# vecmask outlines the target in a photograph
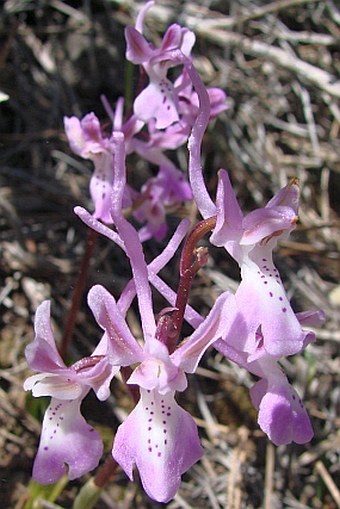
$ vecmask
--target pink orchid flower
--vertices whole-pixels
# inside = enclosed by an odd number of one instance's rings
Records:
[[[148,222],[140,233],[143,238],[152,237],[158,240],[162,240],[166,234],[168,229],[166,222],[166,216],[167,210],[171,209],[175,210],[184,202],[190,200],[192,196],[190,187],[183,173],[178,170],[172,165],[161,165],[157,176],[150,179],[144,184],[141,190],[141,195],[143,199],[142,203],[139,207],[135,209],[134,216],[140,222]]]
[[[296,225],[299,199],[299,187],[296,179],[278,192],[265,207],[256,210],[244,216],[238,203],[226,171],[220,170],[216,204],[212,201],[204,181],[204,175],[200,160],[202,139],[210,118],[210,101],[204,86],[190,62],[186,68],[198,95],[200,104],[200,110],[189,140],[189,176],[194,198],[200,212],[205,219],[216,215],[216,226],[210,239],[214,245],[224,247],[231,256],[238,262],[241,272],[241,282],[235,296],[237,303],[237,310],[249,332],[243,335],[243,344],[237,349],[256,356],[265,352],[274,357],[278,358],[284,355],[292,355],[300,351],[304,346],[309,334],[303,331],[289,302],[277,268],[273,264],[272,253],[279,240],[286,239]],[[264,350],[260,354],[257,348],[256,337],[260,327],[263,336]]]
[[[247,334],[247,325],[242,323],[243,317],[234,312],[234,321],[228,323],[222,337],[213,346],[229,359],[259,378],[250,390],[250,394],[253,405],[259,410],[258,417],[258,424],[262,430],[275,445],[282,445],[294,442],[300,444],[308,442],[313,438],[313,429],[306,409],[296,390],[292,387],[279,363],[280,359],[275,358],[265,352],[263,345],[264,339],[260,331],[256,335],[257,347],[261,354],[254,360],[246,353],[238,349],[243,334]],[[319,312],[297,314],[297,318],[302,326],[320,324],[324,319],[323,313]],[[228,312],[233,312],[237,307],[236,300],[230,297],[228,301]],[[315,337],[313,333],[309,333],[309,340],[313,341]]]
[[[90,181],[90,191],[91,197],[95,206],[94,217],[99,219],[108,224],[112,223],[112,219],[110,214],[113,164],[113,153],[109,138],[103,136],[98,119],[94,113],[88,113],[81,121],[76,117],[65,117],[64,122],[65,130],[70,146],[74,153],[85,159],[90,159],[94,164],[95,169]]]
[[[98,464],[103,452],[103,446],[99,434],[85,421],[80,412],[80,404],[90,390],[94,390],[100,401],[108,398],[110,394],[109,386],[112,378],[119,369],[108,364],[107,351],[108,345],[105,338],[98,345],[92,356],[81,360],[70,367],[66,367],[57,350],[50,323],[50,301],[45,301],[38,307],[35,318],[35,339],[26,349],[26,358],[30,368],[39,373],[29,377],[25,382],[24,389],[31,390],[34,397],[51,396],[51,401],[43,419],[42,432],[38,452],[34,462],[33,471],[33,478],[44,485],[54,483],[66,472],[71,480],[76,478],[95,468]]]
[[[168,344],[171,327],[166,314],[156,324],[154,315],[148,269],[144,257],[142,246],[136,231],[122,214],[123,191],[126,183],[124,136],[120,133],[114,133],[115,153],[115,169],[114,174],[112,216],[119,236],[130,261],[141,320],[141,326],[144,340],[141,346],[135,339],[126,323],[120,307],[109,293],[102,286],[94,286],[89,293],[89,304],[97,321],[104,331],[104,337],[111,343],[110,362],[115,366],[138,364],[127,382],[138,386],[140,391],[140,399],[133,411],[118,429],[113,446],[113,457],[120,464],[127,474],[132,479],[134,464],[138,468],[144,489],[152,499],[162,502],[166,502],[173,498],[179,486],[182,474],[201,457],[202,453],[196,426],[191,416],[175,402],[175,392],[185,390],[187,383],[185,373],[193,373],[202,355],[209,345],[221,337],[223,325],[220,310],[229,295],[225,294],[218,299],[207,318],[202,322],[191,336],[174,351],[169,351]]]
[[[137,117],[147,123],[151,119],[156,119],[156,129],[163,129],[175,122],[179,120],[178,105],[178,99],[173,83],[167,78],[168,68],[181,64],[181,61],[174,59],[168,56],[175,50],[179,50],[188,58],[195,41],[195,36],[193,32],[176,24],[170,26],[164,35],[160,48],[155,48],[146,40],[142,34],[142,28],[144,17],[147,11],[155,3],[151,1],[147,3],[141,12],[137,20],[136,28],[128,27],[125,30],[125,36],[127,45],[126,58],[135,64],[142,65],[149,78],[149,84],[137,97],[134,102],[134,112]]]

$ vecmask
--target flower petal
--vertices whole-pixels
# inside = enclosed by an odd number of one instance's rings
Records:
[[[43,301],[38,307],[36,311],[34,323],[35,335],[34,341],[26,347],[25,354],[27,362],[30,368],[35,371],[44,371],[52,373],[66,367],[57,350],[50,322],[50,301]]]
[[[312,439],[314,433],[306,410],[301,400],[294,389],[293,389],[285,378],[285,383],[269,386],[261,380],[255,384],[251,391],[251,395],[254,405],[259,407],[258,422],[261,428],[275,445],[288,444],[292,442],[300,444],[308,442]],[[261,393],[265,394],[261,399]]]
[[[113,447],[113,457],[119,463],[131,480],[133,479],[133,465],[137,466],[143,486],[147,494],[154,500],[165,503],[172,499],[175,495],[181,482],[181,475],[189,469],[202,455],[202,448],[199,441],[197,428],[191,416],[176,404],[173,392],[161,396],[155,391],[146,391],[142,389],[140,401],[124,423],[118,428]]]
[[[126,59],[135,64],[141,64],[148,61],[153,55],[154,51],[150,45],[146,40],[142,34],[134,28],[130,26],[125,28],[125,37],[127,46],[126,51]]]
[[[196,369],[199,362],[206,349],[214,342],[221,338],[224,334],[226,327],[226,316],[228,316],[228,300],[230,296],[229,292],[224,292],[216,301],[212,309],[208,315],[191,336],[178,347],[171,356],[172,361],[187,373],[193,373]]]
[[[292,355],[302,350],[304,345],[307,333],[303,331],[301,326],[289,302],[279,274],[272,261],[271,249],[265,249],[256,247],[250,254],[248,259],[242,266],[241,274],[242,278],[240,285],[235,295],[239,310],[248,326],[250,334],[244,347],[244,351],[254,355],[257,345],[255,340],[259,327],[261,330],[265,351],[276,358],[287,355]]]
[[[33,468],[33,479],[42,484],[51,484],[57,482],[66,472],[71,480],[79,477],[95,468],[98,464],[103,452],[103,446],[99,434],[85,421],[80,412],[81,399],[70,401],[61,401],[57,399],[52,399],[43,421],[42,433],[38,451]]]
[[[227,172],[221,169],[218,176],[219,176],[216,200],[216,213],[217,219],[216,226],[210,238],[211,243],[217,246],[224,246],[230,254],[238,260],[241,258],[241,248],[237,244],[242,234],[242,225],[243,215],[238,203]]]
[[[296,224],[297,218],[296,213],[291,207],[278,206],[274,208],[260,208],[251,212],[245,216],[242,225],[244,232],[240,243],[243,245],[254,245],[261,242],[261,241],[270,240],[275,237],[275,244],[284,233],[285,235],[294,229]]]
[[[90,158],[94,161],[95,169],[90,181],[90,191],[91,197],[95,206],[94,216],[96,219],[100,219],[107,224],[112,224],[113,222],[110,211],[111,211],[112,193],[113,171],[113,154],[104,150],[100,153],[94,155]]]
[[[24,382],[24,390],[32,390],[33,397],[48,396],[62,400],[73,400],[79,398],[83,392],[82,386],[73,379],[77,378],[75,372],[72,380],[66,375],[42,373],[30,377]],[[65,369],[65,372],[73,373],[71,369]]]
[[[137,117],[147,123],[149,120],[154,118],[157,121],[155,125],[157,129],[165,129],[173,123],[179,120],[177,101],[178,102],[173,85],[165,76],[150,77],[150,83],[137,97],[134,102],[134,112]]]
[[[267,203],[266,208],[271,208],[279,206],[286,206],[292,208],[297,215],[299,204],[300,192],[298,179],[294,178],[288,184],[277,193],[274,196],[271,200]]]
[[[132,335],[123,317],[120,312],[115,300],[111,294],[103,287],[99,285],[95,285],[90,290],[88,294],[88,303],[98,324],[103,328],[110,341],[108,344],[108,355],[109,361],[114,365],[126,366],[142,360],[142,351],[136,340]]]

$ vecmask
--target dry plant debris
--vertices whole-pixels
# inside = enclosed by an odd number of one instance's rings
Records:
[[[225,88],[231,105],[206,136],[205,166],[212,191],[216,184],[216,172],[221,166],[229,170],[244,210],[261,205],[293,176],[300,178],[302,197],[299,226],[291,239],[283,244],[275,257],[296,310],[318,307],[325,311],[327,320],[302,358],[286,360],[285,369],[304,397],[315,427],[315,438],[307,446],[271,446],[257,428],[246,390],[252,382],[248,376],[216,355],[205,362],[193,387],[192,400],[186,402],[197,416],[207,456],[188,473],[178,495],[168,508],[289,509],[333,509],[340,507],[339,484],[339,425],[340,263],[339,258],[340,133],[340,12],[332,0],[223,1],[217,0],[179,1],[159,0],[147,19],[148,35],[156,41],[168,23],[175,20],[196,32],[195,63],[206,84]],[[71,155],[62,129],[62,116],[93,111],[104,114],[98,97],[104,93],[112,103],[123,93],[122,62],[124,51],[123,27],[132,23],[140,4],[130,0],[4,0],[0,20],[0,130],[0,225],[0,307],[1,311],[0,372],[0,488],[2,508],[23,508],[40,425],[29,413],[21,383],[27,373],[23,350],[32,337],[32,315],[43,298],[52,298],[55,333],[60,336],[87,233],[71,212],[75,204],[89,204],[87,185],[92,169]],[[203,311],[221,291],[234,286],[238,275],[233,263],[212,249],[208,266],[196,279],[191,301]],[[94,257],[87,285],[102,283],[117,295],[127,275],[116,248],[102,241]],[[128,484],[124,475],[120,473],[98,503],[97,508],[151,508],[160,506],[147,500],[137,485]],[[93,421],[104,427],[115,425],[125,416],[128,404],[114,384],[106,415],[98,416],[90,401],[87,411]],[[84,305],[77,323],[73,353],[84,354],[99,336]],[[74,483],[58,502],[68,508],[75,491]],[[171,281],[174,274],[163,275]],[[187,158],[183,151],[183,169]]]

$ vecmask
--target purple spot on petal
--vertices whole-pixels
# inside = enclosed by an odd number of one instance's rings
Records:
[[[161,452],[158,452],[157,456],[160,457],[161,457]]]
[[[45,445],[44,450],[47,451],[48,449],[47,445],[46,447]]]
[[[149,452],[152,452],[152,448],[150,446],[148,449]]]
[[[287,312],[287,308],[282,308],[282,312],[284,313]]]
[[[282,303],[283,299],[282,296],[281,298],[280,296],[279,299]]]
[[[271,292],[269,292],[269,296],[272,297],[273,297],[273,293]]]

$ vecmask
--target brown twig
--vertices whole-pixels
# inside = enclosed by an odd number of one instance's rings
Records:
[[[66,319],[64,330],[64,332],[59,350],[61,356],[65,359],[74,329],[77,318],[77,316],[85,286],[86,278],[93,252],[96,244],[97,232],[91,229],[89,229],[87,238],[85,251],[82,260],[78,277],[73,292],[71,306]]]

